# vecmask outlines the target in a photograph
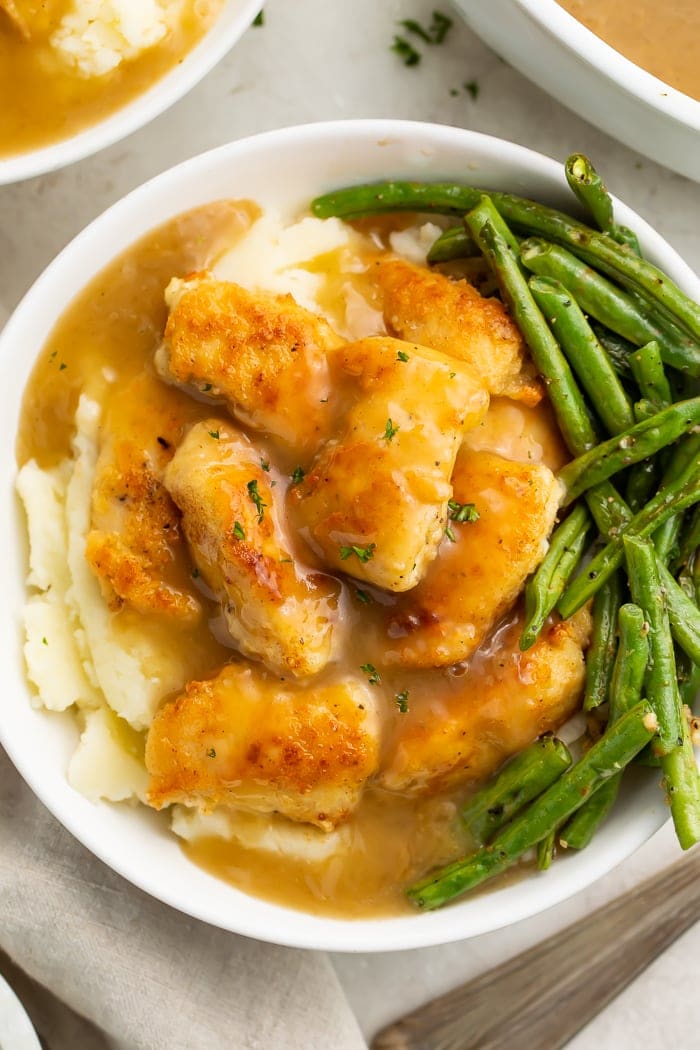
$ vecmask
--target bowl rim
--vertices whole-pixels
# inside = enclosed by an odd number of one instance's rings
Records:
[[[555,0],[514,0],[548,35],[557,39],[627,94],[638,98],[667,118],[671,118],[700,131],[700,101],[675,88],[637,64],[602,39],[565,9]]]
[[[19,182],[63,168],[103,150],[141,129],[176,103],[188,93],[219,63],[252,23],[261,9],[262,0],[225,0],[225,4],[214,23],[180,63],[173,66],[143,92],[104,118],[66,138],[43,146],[0,158],[0,186]]]
[[[287,946],[321,950],[382,952],[432,946],[488,933],[546,910],[592,884],[639,848],[668,818],[668,812],[654,786],[654,804],[639,805],[634,820],[621,821],[614,837],[607,837],[603,828],[601,846],[562,860],[562,876],[548,881],[545,892],[536,875],[519,883],[523,891],[502,912],[485,919],[479,908],[471,907],[468,921],[460,921],[460,904],[441,911],[406,916],[349,920],[316,916],[264,902],[272,919],[262,918],[251,905],[262,901],[227,885],[227,891],[240,905],[224,916],[205,892],[193,898],[167,871],[150,872],[145,865],[126,860],[115,842],[102,840],[83,816],[92,805],[74,791],[70,803],[53,798],[49,782],[27,748],[9,732],[0,707],[0,743],[33,792],[66,829],[94,855],[135,886],[182,913],[232,932]],[[223,165],[234,168],[237,158],[273,149],[309,150],[326,139],[349,148],[364,146],[382,147],[394,141],[418,150],[479,149],[498,165],[505,161],[514,167],[514,180],[526,169],[527,175],[567,188],[560,163],[517,144],[470,130],[420,122],[368,119],[307,124],[266,132],[220,146],[169,168],[126,195],[95,219],[62,250],[28,291],[0,334],[0,365],[7,367],[13,343],[22,347],[21,330],[36,315],[64,266],[81,264],[86,270],[85,285],[104,266],[90,262],[90,252],[104,242],[103,233],[118,230],[121,217],[144,210],[166,184],[171,189],[194,183],[199,175]],[[674,278],[700,298],[700,280],[676,251],[631,209],[616,200],[620,221],[636,226],[643,244],[655,242]],[[32,343],[31,363],[41,346]],[[471,904],[475,898],[464,898],[462,905]],[[123,250],[115,246],[111,258]],[[212,875],[209,883],[220,883]]]

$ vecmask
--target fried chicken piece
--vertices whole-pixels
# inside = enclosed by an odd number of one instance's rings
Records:
[[[269,474],[262,470],[260,453],[243,434],[225,421],[215,418],[193,425],[165,472],[165,485],[182,513],[182,527],[201,577],[219,597],[229,632],[243,653],[259,659],[275,671],[301,676],[317,673],[326,665],[331,653],[332,628],[339,592],[338,583],[323,575],[304,572],[293,560],[280,523],[275,490],[271,487]]]
[[[302,484],[293,487],[290,495],[301,523],[308,531],[310,544],[318,549],[329,566],[397,593],[414,587],[435,555],[447,521],[447,503],[452,495],[451,477],[455,459],[465,431],[481,420],[488,406],[488,396],[469,369],[431,349],[386,337],[371,337],[335,350],[332,365],[349,402],[339,437],[323,446]]]
[[[491,394],[502,395],[534,405],[543,397],[543,388],[535,376],[534,368],[526,359],[526,350],[521,334],[500,300],[484,297],[465,280],[455,281],[442,274],[398,258],[385,257],[376,263],[372,275],[376,282],[382,302],[385,322],[390,333],[404,339],[418,342],[469,364]]]
[[[231,414],[243,424],[269,433],[303,455],[315,451],[334,421],[327,353],[342,342],[323,318],[297,305],[292,296],[248,291],[234,283],[216,280],[206,274],[196,274],[186,280],[172,279],[165,296],[170,308],[163,345],[156,354],[156,366],[163,378],[176,384],[196,388],[202,397],[217,403],[224,401]]]
[[[358,803],[365,784],[378,768],[379,728],[372,688],[360,680],[343,678],[320,685],[283,682],[257,667],[233,664],[225,666],[213,680],[191,682],[181,696],[161,708],[150,727],[146,749],[146,765],[150,778],[148,801],[155,808],[178,802],[208,810],[220,805],[267,813],[276,811],[295,821],[310,822],[328,831],[347,817]]]
[[[590,640],[591,616],[586,607],[569,620],[548,623],[533,648],[521,653],[518,644],[524,623],[521,616],[497,639],[497,645],[476,656],[466,676],[453,682],[450,693],[436,695],[434,679],[421,690],[412,689],[409,711],[397,718],[395,731],[383,763],[378,783],[388,789],[416,794],[435,792],[461,784],[482,781],[498,769],[505,760],[530,745],[542,732],[555,731],[575,712],[579,704],[585,676],[583,652]]]
[[[455,541],[445,540],[422,581],[394,607],[386,630],[390,641],[385,656],[387,662],[416,667],[434,667],[466,660],[475,652],[490,631],[514,603],[527,578],[543,558],[558,509],[559,486],[552,472],[542,464],[516,463],[489,452],[475,452],[463,447],[459,454],[452,480],[454,491],[453,516],[459,516],[461,506],[473,504],[479,516],[475,522],[451,520],[450,529]]]
[[[92,495],[91,526],[86,542],[86,557],[92,571],[99,580],[105,599],[113,609],[120,609],[125,603],[142,614],[159,614],[183,621],[194,621],[200,616],[201,606],[184,568],[176,556],[184,550],[180,530],[180,515],[162,482],[164,470],[180,437],[187,418],[187,411],[179,397],[145,372],[131,382],[113,399],[100,430],[100,446]]]

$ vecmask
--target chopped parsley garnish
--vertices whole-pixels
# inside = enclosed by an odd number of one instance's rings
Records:
[[[293,559],[289,557],[284,557],[286,558],[280,558],[279,561],[281,564],[284,563],[292,563]]]
[[[215,748],[212,747],[208,749],[206,753],[208,758],[215,758],[216,756],[216,752]]]
[[[209,436],[215,440],[219,440],[220,434],[219,429],[212,431],[209,432]]]
[[[448,501],[448,515],[451,520],[461,523],[468,522],[472,523],[478,521],[481,516],[474,503],[461,503],[456,500],[452,499]]]
[[[456,372],[452,371],[449,374],[449,378],[451,379],[455,378],[456,374]]]
[[[451,542],[456,543],[456,537],[454,532],[450,526],[445,527],[445,535]]]
[[[417,20],[413,19],[400,20],[399,24],[407,31],[419,37],[429,44],[433,42],[431,37],[429,34]]]
[[[205,383],[202,388],[202,392],[207,392],[211,391],[212,387],[212,383]]]
[[[291,481],[293,485],[298,485],[303,481],[305,476],[305,472],[301,466],[297,466],[291,475]]]
[[[388,418],[386,423],[384,435],[385,440],[391,441],[397,432],[400,426],[393,424],[391,418]]]
[[[475,80],[471,80],[463,84],[464,89],[469,93],[473,101],[476,101],[479,95],[480,89],[479,83]]]
[[[400,713],[407,713],[408,709],[408,704],[409,690],[404,690],[396,694],[395,699],[398,709]]]
[[[375,666],[371,663],[364,663],[360,668],[368,677],[369,684],[378,684],[382,681],[380,675]]]
[[[67,366],[65,362],[61,362],[59,366],[59,371],[65,370],[67,367]]]
[[[48,642],[46,636],[42,637],[42,643],[44,646],[48,646]]]
[[[405,37],[395,35],[393,43],[390,49],[398,55],[402,60],[404,65],[408,67],[416,66],[421,60],[420,54]]]
[[[240,522],[236,521],[234,525],[233,533],[237,540],[243,541],[245,538],[245,532]]]
[[[368,592],[361,589],[356,589],[356,595],[359,601],[365,604],[371,603],[372,599]]]
[[[397,354],[397,360],[402,362],[406,362],[409,360],[409,356],[404,350],[399,350]]]
[[[260,464],[263,471],[268,472],[270,472],[271,469],[269,461],[263,460],[261,460]]]
[[[353,545],[343,546],[340,547],[340,556],[341,560],[346,560],[354,554],[363,564],[372,559],[377,544],[371,543],[365,547],[361,547]]]
[[[191,574],[191,578],[195,579],[199,578],[200,574],[200,570],[196,567],[192,569]]]
[[[401,20],[398,24],[408,32],[418,37],[429,45],[439,45],[443,43],[453,24],[452,19],[438,11],[434,11],[431,22],[426,30],[416,19]]]
[[[259,524],[263,520],[264,514],[264,509],[267,505],[258,491],[258,481],[254,479],[248,482],[247,486],[249,497],[256,507],[258,512],[258,520]]]

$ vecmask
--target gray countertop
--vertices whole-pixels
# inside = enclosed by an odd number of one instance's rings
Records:
[[[250,30],[226,60],[185,99],[154,123],[103,153],[60,172],[0,190],[0,323],[56,252],[102,210],[144,180],[186,157],[231,139],[288,124],[337,118],[394,117],[432,121],[472,128],[519,142],[561,160],[574,149],[588,153],[605,175],[609,186],[656,227],[696,270],[700,271],[700,187],[631,152],[567,111],[504,63],[457,20],[443,47],[432,49],[417,68],[405,68],[389,48],[398,18],[414,17],[428,22],[436,0],[268,0],[264,27]],[[505,959],[587,913],[679,855],[672,833],[668,826],[626,863],[577,898],[509,929],[445,947],[390,954],[338,956],[333,959],[343,985],[368,1036],[397,1015]],[[572,1050],[614,1050],[629,1046],[690,1050],[700,1044],[700,1004],[695,985],[700,953],[700,927],[689,932],[572,1042]],[[461,86],[471,80],[479,84],[476,100]]]

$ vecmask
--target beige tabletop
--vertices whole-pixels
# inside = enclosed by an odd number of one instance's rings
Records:
[[[16,186],[0,187],[0,324],[45,265],[90,219],[139,183],[176,162],[224,141],[291,123],[353,117],[395,117],[434,121],[476,129],[519,142],[561,160],[574,149],[589,153],[613,190],[635,208],[670,241],[696,270],[700,270],[700,187],[631,152],[561,107],[501,61],[456,19],[443,47],[432,49],[418,66],[406,69],[390,50],[397,19],[412,17],[428,21],[437,0],[268,0],[264,27],[250,30],[231,55],[182,102],[145,129],[103,153],[66,170]],[[400,1013],[507,958],[590,911],[679,855],[671,832],[667,827],[634,857],[582,895],[514,928],[445,947],[400,953],[335,957],[334,964],[367,1036]],[[688,933],[572,1043],[572,1050],[617,1050],[630,1046],[690,1050],[700,1044],[700,1005],[695,984],[700,958],[700,927]],[[479,94],[474,100],[463,84],[476,81]]]

